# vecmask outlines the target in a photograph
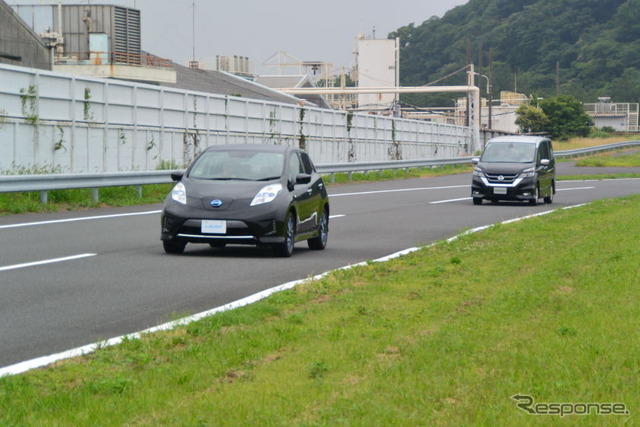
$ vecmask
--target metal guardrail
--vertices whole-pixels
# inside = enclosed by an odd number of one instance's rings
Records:
[[[571,150],[567,150],[556,152],[555,154],[557,158],[570,158],[583,156],[589,154],[595,154],[603,152],[612,151],[632,147],[640,147],[640,141],[629,141],[623,142],[609,144],[605,145]]]
[[[94,202],[98,202],[98,189],[103,187],[136,186],[140,195],[143,185],[172,183],[171,170],[161,170],[159,171],[107,173],[93,174],[57,174],[35,175],[14,175],[0,176],[0,193],[19,192],[40,192],[40,199],[42,203],[47,203],[47,191],[60,190],[88,188],[92,189],[92,198]],[[473,157],[459,157],[455,158],[414,160],[402,160],[396,161],[328,164],[316,165],[318,172],[325,175],[330,175],[333,182],[335,173],[348,173],[351,178],[351,173],[358,172],[379,171],[393,169],[405,169],[470,164]],[[640,147],[640,141],[630,141],[572,150],[567,150],[556,152],[556,158],[569,158],[632,147]]]

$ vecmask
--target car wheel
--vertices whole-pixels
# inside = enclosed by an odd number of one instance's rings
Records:
[[[274,244],[273,248],[276,256],[281,257],[290,257],[293,252],[295,241],[295,224],[294,217],[290,211],[287,215],[285,222],[285,239],[283,243]]]
[[[186,244],[186,242],[174,241],[163,241],[163,246],[166,253],[171,254],[182,254],[185,248]]]
[[[315,237],[308,240],[308,248],[315,250],[321,250],[325,249],[328,237],[328,217],[327,212],[328,211],[324,210],[320,218],[319,227],[319,235]]]
[[[483,202],[483,198],[479,197],[474,197],[473,200],[473,204],[476,205],[481,205]]]
[[[533,198],[529,200],[529,204],[533,206],[535,206],[538,204],[539,196],[539,187],[537,184],[534,190]]]
[[[550,195],[544,198],[544,202],[547,204],[549,204],[553,203],[553,201],[555,190],[555,183],[552,183],[550,190]]]

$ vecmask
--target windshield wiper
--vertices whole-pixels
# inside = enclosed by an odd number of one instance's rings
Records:
[[[271,176],[273,177],[268,177],[257,179],[255,180],[258,181],[266,181],[278,179],[281,177],[279,176]]]

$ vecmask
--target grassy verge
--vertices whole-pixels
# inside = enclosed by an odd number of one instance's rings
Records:
[[[640,167],[640,150],[636,149],[631,149],[629,150],[625,150],[607,153],[599,155],[580,158],[576,160],[576,166],[589,167]]]
[[[557,175],[556,178],[557,181],[564,181],[587,180],[594,180],[617,179],[640,178],[640,173],[622,173],[618,174],[595,174],[573,175],[567,175],[561,176]]]
[[[640,295],[640,224],[637,220],[640,196],[606,201],[490,229],[448,243],[444,242],[390,262],[345,270],[237,310],[219,314],[167,333],[152,334],[51,368],[0,379],[0,425],[178,424],[183,425],[520,425],[562,420],[557,416],[533,416],[518,408],[511,397],[519,393],[532,396],[537,403],[624,403],[631,416],[568,415],[561,421],[594,425],[631,423],[640,408],[637,379],[640,374],[640,316],[636,305]]]

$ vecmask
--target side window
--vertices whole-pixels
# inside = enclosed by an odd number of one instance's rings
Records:
[[[548,142],[544,140],[540,146],[541,152],[541,159],[550,159],[548,147]]]
[[[297,153],[292,153],[290,158],[289,181],[293,183],[295,183],[296,179],[296,177],[300,172],[301,174],[301,169],[302,165],[298,156]]]
[[[303,152],[300,155],[304,172],[304,173],[308,174],[312,174],[315,170],[315,169],[308,154]]]
[[[554,158],[554,154],[551,140],[547,141],[548,146],[549,158],[550,160]]]

